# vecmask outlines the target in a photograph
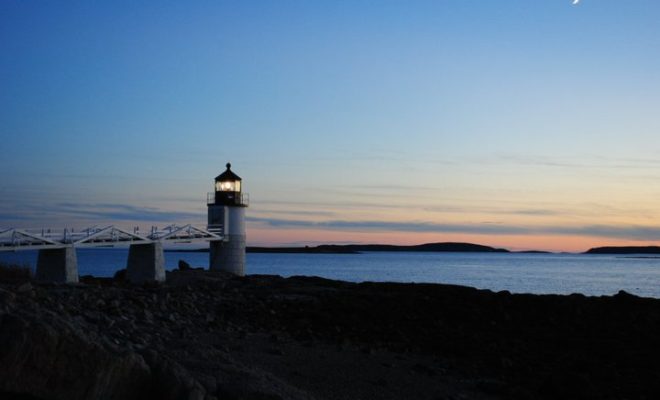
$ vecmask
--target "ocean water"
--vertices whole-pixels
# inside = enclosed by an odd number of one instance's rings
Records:
[[[287,277],[296,275],[317,276],[354,282],[373,281],[443,283],[469,286],[497,291],[507,290],[513,293],[611,295],[623,290],[640,296],[660,298],[660,258],[624,255],[541,254],[491,253],[419,253],[397,252],[369,252],[360,254],[247,254],[247,274],[275,274]],[[126,265],[127,249],[78,249],[77,253],[80,275],[111,276]],[[176,269],[179,260],[183,260],[196,267],[208,267],[208,253],[165,252],[166,269]],[[0,261],[36,265],[37,251],[0,252]]]

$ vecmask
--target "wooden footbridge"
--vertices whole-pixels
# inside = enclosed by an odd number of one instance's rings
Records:
[[[42,281],[71,283],[78,281],[77,259],[75,249],[82,247],[111,247],[125,245],[129,245],[129,254],[127,264],[127,278],[134,283],[142,283],[150,281],[160,282],[165,280],[163,244],[224,241],[226,236],[222,225],[214,225],[202,228],[189,225],[171,225],[161,229],[153,227],[148,232],[142,232],[137,228],[125,230],[113,225],[100,228],[94,227],[80,230],[66,229],[56,231],[49,229],[32,230],[11,228],[0,229],[0,251],[39,250],[35,278]]]

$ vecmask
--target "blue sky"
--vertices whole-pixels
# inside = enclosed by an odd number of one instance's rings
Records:
[[[248,237],[252,244],[383,241],[405,243],[425,241],[464,240],[513,248],[580,249],[604,243],[653,243],[660,240],[660,185],[660,25],[660,4],[656,1],[583,0],[575,6],[569,0],[447,1],[91,2],[30,2],[9,0],[0,3],[0,133],[4,149],[0,162],[0,226],[41,227],[85,226],[108,222],[130,226],[180,222],[205,223],[205,195],[227,160],[232,162],[250,194]]]

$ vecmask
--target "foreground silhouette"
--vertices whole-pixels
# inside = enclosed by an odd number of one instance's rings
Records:
[[[299,399],[578,398],[657,398],[660,393],[660,346],[660,300],[639,298],[623,292],[609,297],[514,295],[451,285],[375,283],[358,284],[307,277],[250,276],[242,278],[192,269],[169,273],[167,285],[135,287],[110,279],[83,278],[80,286],[42,286],[24,280],[0,284],[0,395],[19,393],[42,399],[158,398],[163,399]]]

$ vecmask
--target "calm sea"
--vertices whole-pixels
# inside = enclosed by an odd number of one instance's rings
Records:
[[[622,290],[642,296],[660,298],[660,259],[641,256],[548,254],[472,253],[410,253],[371,252],[358,254],[247,254],[247,274],[275,274],[285,276],[302,275],[315,276],[356,282],[367,281],[418,282],[457,284],[498,291],[507,290],[516,293],[610,295]],[[77,249],[79,274],[109,277],[126,265],[127,249]],[[184,260],[193,266],[208,267],[208,253],[189,253],[165,252],[167,269],[176,269],[179,260]],[[0,261],[36,265],[36,251],[0,252]]]

